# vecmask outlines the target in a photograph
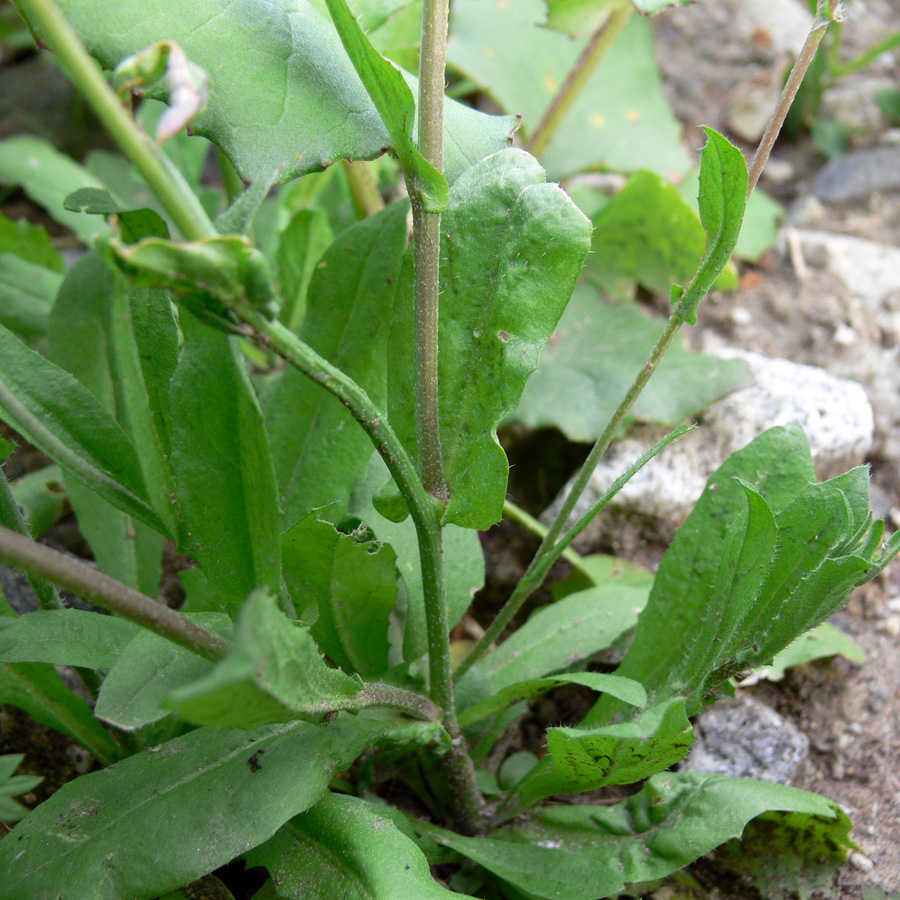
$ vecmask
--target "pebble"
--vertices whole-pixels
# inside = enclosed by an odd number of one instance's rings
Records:
[[[900,614],[893,614],[886,619],[883,625],[883,629],[890,637],[895,639],[900,637]]]
[[[695,723],[696,739],[682,768],[700,772],[711,772],[738,777],[748,777],[781,784],[791,784],[798,775],[810,752],[810,739],[791,722],[766,705],[746,696],[737,701],[720,703],[704,712]]]
[[[874,862],[858,850],[855,850],[850,853],[849,858],[850,863],[857,869],[864,872],[869,872],[873,870],[875,866]]]
[[[812,189],[815,196],[822,201],[833,203],[864,199],[876,191],[900,190],[900,145],[889,145],[870,150],[855,152],[833,159],[825,165],[814,181]]]

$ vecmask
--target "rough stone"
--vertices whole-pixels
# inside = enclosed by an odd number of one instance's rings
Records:
[[[823,167],[813,183],[813,193],[821,200],[831,203],[865,199],[875,191],[900,190],[900,144],[851,153],[833,159]]]
[[[847,78],[840,81],[824,93],[819,115],[836,121],[868,135],[881,131],[885,124],[885,118],[876,99],[878,93],[884,89],[896,89],[896,82],[887,76],[858,74],[853,78]]]
[[[872,450],[881,458],[900,459],[900,293],[900,248],[858,238],[826,232],[796,229],[791,231],[791,240],[799,250],[806,264],[834,275],[846,288],[849,298],[841,314],[845,320],[828,323],[836,336],[842,333],[841,325],[848,326],[860,336],[858,341],[837,347],[834,356],[823,363],[831,374],[855,380],[864,386],[875,415],[875,439]]]
[[[588,528],[582,541],[587,545],[606,533],[606,528],[621,529],[621,523],[609,524],[618,511],[654,519],[665,541],[685,519],[704,488],[707,477],[732,453],[772,426],[798,422],[807,433],[818,478],[825,480],[865,460],[872,443],[873,419],[871,407],[861,385],[831,376],[821,369],[741,351],[722,349],[716,351],[721,357],[737,356],[747,361],[755,383],[729,395],[706,409],[701,417],[701,427],[679,439],[637,473],[618,495],[594,529]],[[634,460],[640,457],[666,431],[658,426],[641,425],[631,429],[626,437],[614,443],[603,462],[596,468],[588,488],[573,515],[580,516]],[[549,508],[544,517],[553,516],[566,491]]]
[[[810,753],[810,740],[802,731],[771,708],[747,697],[734,701],[721,702],[703,713],[694,725],[696,737],[689,756],[681,766],[685,769],[700,772],[750,778],[783,784],[791,784],[799,774]]]

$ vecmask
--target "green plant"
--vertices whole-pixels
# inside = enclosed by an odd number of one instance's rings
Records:
[[[99,565],[95,571],[34,542],[4,478],[0,485],[0,559],[27,572],[43,609],[18,618],[0,603],[0,698],[73,737],[107,767],[68,784],[0,841],[2,899],[180,897],[185,886],[237,858],[268,871],[264,897],[440,897],[452,892],[432,876],[428,863],[454,864],[450,887],[466,896],[593,898],[672,873],[732,837],[764,811],[791,811],[787,827],[813,827],[842,855],[849,845],[847,816],[825,798],[781,786],[666,770],[688,753],[691,716],[836,610],[854,587],[874,578],[900,549],[870,517],[864,468],[817,485],[804,438],[797,428],[773,429],[730,458],[714,476],[653,578],[617,578],[571,552],[571,541],[642,465],[687,429],[679,427],[636,463],[575,526],[567,522],[584,485],[674,339],[727,267],[746,205],[780,120],[750,169],[729,141],[709,130],[698,183],[705,248],[689,282],[672,287],[672,314],[639,373],[605,423],[571,494],[507,605],[453,672],[449,635],[482,579],[483,560],[476,534],[503,514],[508,468],[495,428],[512,412],[575,287],[590,241],[590,223],[527,152],[505,148],[513,123],[442,102],[447,4],[425,2],[417,105],[408,78],[376,52],[343,0],[326,0],[334,28],[309,5],[196,3],[175,16],[162,1],[69,3],[66,22],[50,0],[18,0],[23,11],[156,196],[140,198],[129,173],[106,160],[107,185],[33,141],[0,148],[0,166],[46,203],[60,181],[71,187],[61,218],[97,245],[65,275],[56,295],[28,319],[47,356],[0,327],[0,411],[9,425],[53,458]],[[500,737],[533,697],[570,682],[602,695],[580,725],[548,729],[546,756],[494,753]],[[496,648],[492,645],[563,553],[589,584],[539,611]],[[200,185],[193,139],[174,137],[166,151],[147,132],[169,135],[189,121],[217,145],[232,203],[223,213]],[[374,158],[387,149],[398,159],[410,198],[384,206],[366,168],[321,169],[337,160]],[[166,539],[198,565],[182,574],[188,600],[178,613],[154,601]],[[139,126],[80,42],[114,70],[114,87],[170,96],[168,111],[142,107]],[[641,789],[617,804],[554,805],[547,798],[643,781]],[[615,673],[583,671],[581,663],[634,629],[633,644]],[[79,667],[95,710],[63,686],[53,664]],[[22,265],[55,271],[56,257],[36,255],[43,238],[26,232]],[[74,591],[115,615],[63,609],[55,585]],[[349,194],[369,217],[338,229]],[[388,782],[403,787],[404,803],[385,803]],[[329,177],[344,186],[310,204]],[[304,176],[267,202],[270,187]],[[407,253],[407,215],[411,206],[415,239]]]

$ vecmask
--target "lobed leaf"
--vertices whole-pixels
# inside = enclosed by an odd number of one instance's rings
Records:
[[[197,683],[175,690],[165,704],[185,719],[201,724],[212,724],[246,728],[308,716],[320,717],[332,712],[353,707],[353,696],[362,688],[362,682],[328,666],[307,627],[288,619],[278,608],[276,599],[264,591],[256,591],[245,602],[235,628],[235,636],[227,657]]]
[[[569,299],[589,246],[589,223],[559,187],[545,182],[545,174],[535,159],[519,149],[500,152],[472,167],[455,182],[441,224],[442,236],[440,356],[440,422],[444,472],[451,496],[444,519],[464,527],[487,529],[501,519],[508,474],[508,461],[496,437],[496,427],[517,406],[526,382]],[[413,368],[414,335],[412,258],[407,256],[392,330],[389,372],[389,414],[396,431],[409,450],[415,451]]]
[[[192,130],[222,148],[241,175],[250,181],[279,169],[281,183],[305,174],[319,171],[341,158],[372,159],[395,146],[331,25],[307,0],[241,0],[223,5],[219,0],[198,0],[187,9],[174,10],[168,0],[89,0],[67,6],[66,17],[91,52],[108,68],[114,68],[123,59],[161,40],[176,41],[190,60],[208,72],[211,80],[207,105],[192,123]],[[453,102],[447,102],[445,172],[450,181],[476,161],[507,145],[516,122],[508,117],[491,117]]]
[[[655,774],[638,793],[613,806],[576,805],[551,807],[536,811],[523,823],[500,829],[487,838],[469,838],[429,826],[427,833],[433,840],[460,853],[488,869],[496,877],[531,896],[561,900],[589,900],[617,894],[628,884],[655,880],[677,871],[726,841],[740,836],[746,823],[768,810],[786,810],[819,817],[822,828],[831,827],[835,839],[846,847],[846,816],[835,804],[815,794],[782,785],[710,774],[688,772]]]
[[[283,577],[300,620],[312,620],[310,632],[325,654],[348,673],[357,673],[366,679],[382,675],[389,667],[389,620],[397,601],[396,555],[388,545],[371,542],[362,542],[353,535],[343,534],[313,513],[301,520],[282,536]]]
[[[347,717],[323,728],[299,721],[247,731],[205,727],[158,747],[132,756],[115,766],[80,777],[64,786],[17,826],[0,845],[0,899],[17,900],[26,892],[30,900],[149,900],[201,877],[271,837],[286,821],[314,804],[325,792],[332,774],[347,767],[383,727],[359,717]]]

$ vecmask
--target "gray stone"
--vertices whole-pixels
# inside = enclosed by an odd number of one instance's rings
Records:
[[[813,183],[813,191],[816,197],[826,202],[840,202],[864,199],[876,191],[891,191],[900,190],[900,146],[893,145],[852,153],[833,159],[823,167]]]
[[[751,778],[783,784],[791,784],[798,776],[810,753],[810,740],[803,732],[768,706],[746,697],[736,701],[727,701],[716,704],[701,715],[694,725],[696,736],[689,755],[682,765],[683,769],[706,773],[716,773],[730,776]]]
[[[770,427],[797,422],[806,430],[818,478],[825,480],[862,462],[871,448],[874,427],[872,409],[860,384],[831,376],[821,369],[732,349],[711,350],[722,357],[740,357],[748,363],[755,382],[710,406],[700,417],[702,426],[669,446],[631,479],[610,505],[609,512],[634,514],[654,519],[663,540],[667,540],[688,515],[705,487],[706,479],[730,454]],[[593,474],[589,486],[572,516],[577,519],[606,491],[613,481],[660,438],[666,429],[655,426],[643,425],[632,428],[624,438],[616,442]],[[585,534],[585,544],[606,533],[603,522]],[[545,520],[552,517],[567,492],[567,487],[545,514]],[[618,522],[612,529],[623,527]]]

